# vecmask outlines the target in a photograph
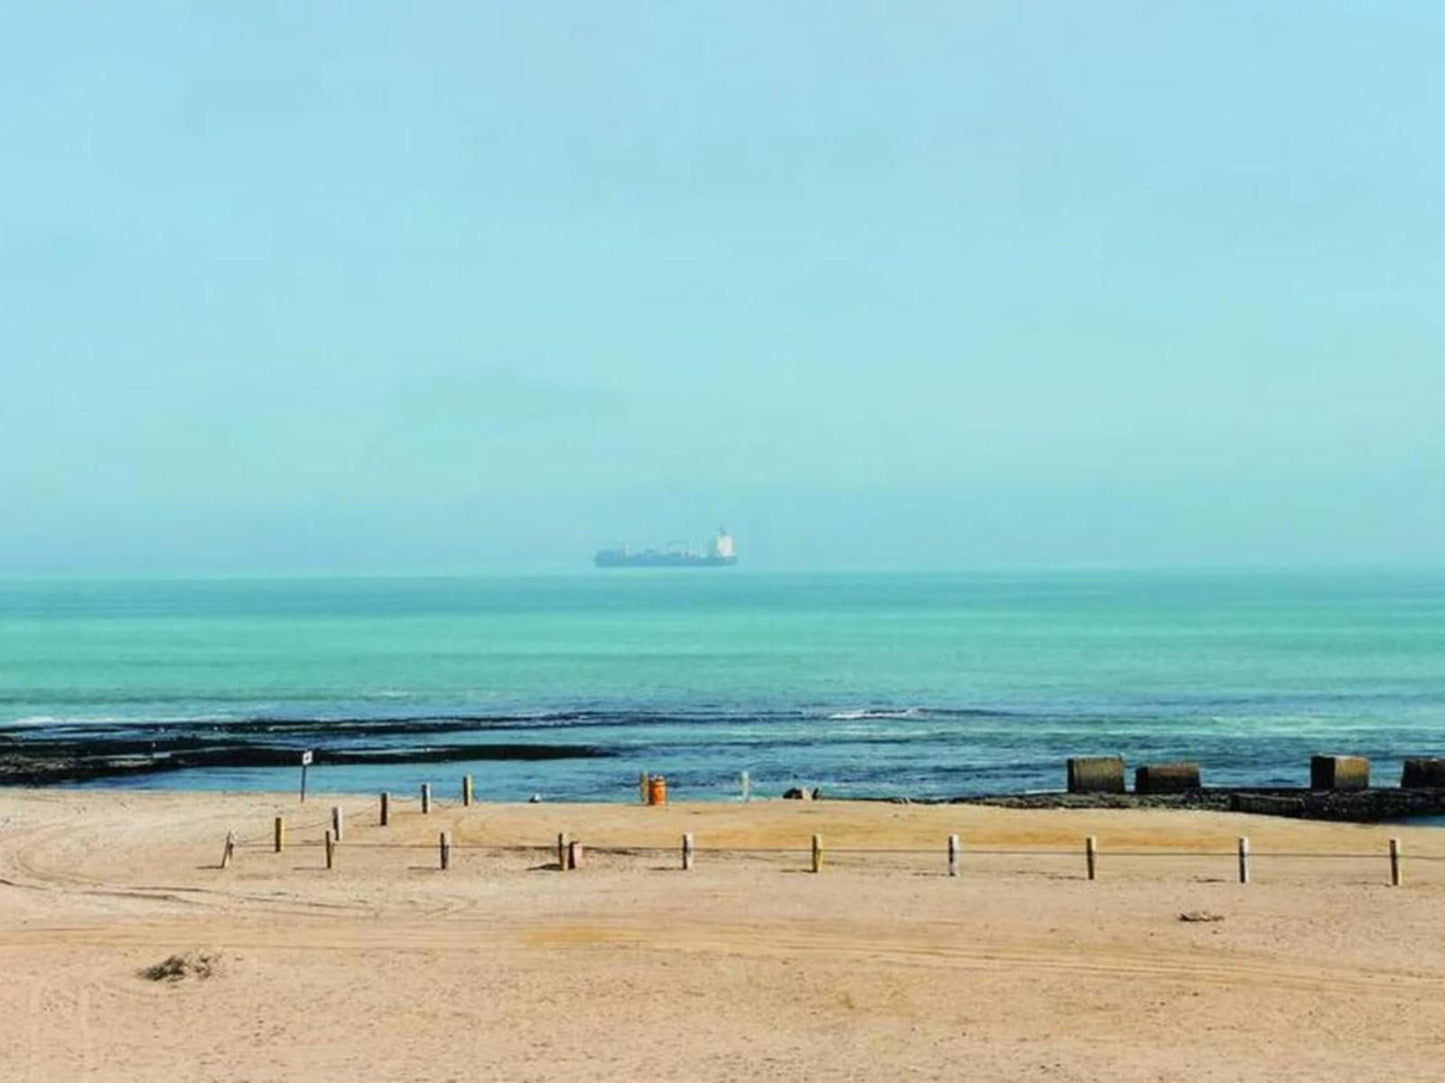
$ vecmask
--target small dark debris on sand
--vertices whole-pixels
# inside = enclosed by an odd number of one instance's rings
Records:
[[[1219,922],[1224,920],[1224,915],[1216,912],[1205,910],[1194,910],[1180,913],[1179,921],[1190,923],[1204,923]]]
[[[221,970],[222,958],[218,952],[194,951],[182,954],[173,954],[163,961],[141,969],[138,975],[148,980],[158,982],[163,981],[175,983],[189,979],[205,980],[217,975]]]

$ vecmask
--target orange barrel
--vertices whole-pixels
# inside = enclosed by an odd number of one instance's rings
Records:
[[[648,778],[648,805],[663,805],[667,803],[667,789],[665,777],[660,775],[653,775]]]

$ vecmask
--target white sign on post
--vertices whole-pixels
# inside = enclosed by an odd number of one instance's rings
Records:
[[[301,758],[301,766],[310,766],[313,762],[313,751],[303,751]]]

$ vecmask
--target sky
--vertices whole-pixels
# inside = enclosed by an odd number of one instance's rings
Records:
[[[1445,549],[1445,143],[1439,137],[1445,7],[1431,2],[817,3],[284,2],[7,4],[0,52],[0,574],[464,571],[585,567],[599,545],[704,541],[726,524],[750,568],[1439,562]]]

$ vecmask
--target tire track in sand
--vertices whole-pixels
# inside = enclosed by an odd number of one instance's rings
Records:
[[[1392,969],[1362,972],[1347,963],[1304,962],[1253,952],[1178,944],[1143,949],[1111,942],[1078,944],[994,933],[988,941],[968,941],[956,926],[913,926],[905,933],[815,927],[805,922],[773,925],[689,923],[685,926],[535,921],[501,913],[490,918],[384,919],[312,914],[282,929],[240,914],[208,920],[130,922],[121,927],[100,924],[20,930],[0,940],[14,946],[55,944],[174,950],[178,944],[213,943],[244,951],[443,951],[487,954],[498,951],[596,952],[619,951],[709,955],[762,960],[851,960],[872,966],[941,968],[985,972],[1003,971],[1112,980],[1260,987],[1304,993],[1386,994],[1414,998],[1445,994],[1445,976]]]

